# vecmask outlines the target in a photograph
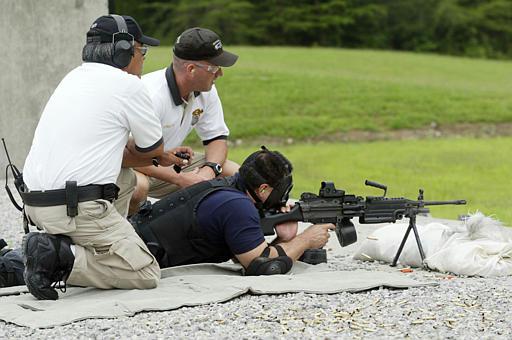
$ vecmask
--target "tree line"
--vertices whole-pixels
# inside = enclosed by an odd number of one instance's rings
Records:
[[[160,38],[164,44],[172,44],[177,35],[186,28],[197,26],[211,28],[220,34],[227,45],[276,45],[299,46],[324,46],[373,49],[388,49],[437,53],[475,57],[505,59],[512,57],[512,0],[191,0],[109,0],[110,12],[134,15],[146,32]]]

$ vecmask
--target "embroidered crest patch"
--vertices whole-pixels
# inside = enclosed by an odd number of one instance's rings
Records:
[[[192,120],[191,124],[194,125],[197,123],[201,115],[204,111],[201,109],[197,109],[192,112]]]

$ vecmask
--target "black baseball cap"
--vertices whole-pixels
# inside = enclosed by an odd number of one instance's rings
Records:
[[[223,50],[223,46],[219,36],[214,32],[208,29],[198,27],[194,27],[186,30],[177,38],[173,49],[174,55],[182,59],[189,60],[205,60],[217,66],[228,67],[233,65],[237,61],[238,56],[227,51]]]
[[[101,42],[112,42],[112,34],[119,32],[118,26],[115,20],[112,16],[106,15],[98,18],[94,22],[87,33],[87,37],[101,37]],[[130,16],[123,15],[126,25],[128,29],[128,33],[133,36],[135,40],[142,44],[153,46],[158,46],[161,42],[157,39],[144,35],[138,23]]]

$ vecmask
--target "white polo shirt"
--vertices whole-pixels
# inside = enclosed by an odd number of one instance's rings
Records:
[[[169,83],[166,77],[166,68],[144,75],[142,79],[150,94],[156,114],[158,115],[162,126],[165,151],[181,145],[192,129],[195,129],[199,137],[204,143],[216,138],[221,137],[226,138],[229,134],[229,130],[224,121],[222,105],[215,86],[209,92],[197,92],[191,95],[187,104],[182,100],[177,86],[175,80],[173,72],[169,71]]]
[[[66,75],[54,92],[46,105],[36,129],[32,145],[23,169],[24,180],[29,190],[48,190],[65,188],[65,181],[77,181],[78,185],[115,183],[120,171],[125,146],[131,133],[138,148],[144,151],[153,150],[162,143],[161,125],[153,110],[151,100],[146,88],[139,78],[114,67],[99,63],[84,63]]]

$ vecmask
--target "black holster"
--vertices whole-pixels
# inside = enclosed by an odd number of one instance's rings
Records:
[[[79,214],[78,213],[78,191],[77,182],[75,181],[66,181],[65,188],[65,192],[67,211],[67,215],[70,217],[74,217]]]

